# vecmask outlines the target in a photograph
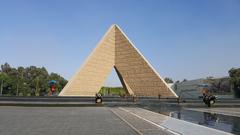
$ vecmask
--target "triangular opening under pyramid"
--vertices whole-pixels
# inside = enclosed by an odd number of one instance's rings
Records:
[[[104,87],[123,87],[117,74],[114,68],[113,68],[111,72],[108,76],[103,86]]]
[[[101,40],[85,62],[60,93],[60,96],[94,96],[101,88],[106,80],[108,76],[114,68],[124,89],[131,95],[136,96],[150,96],[173,97],[177,97],[176,93],[172,90],[160,76],[148,61],[144,57],[140,52],[117,25],[112,25]]]
[[[127,92],[122,85],[118,75],[115,69],[113,68],[111,72],[107,78],[103,86],[102,86],[100,91],[98,92],[105,96],[123,96],[128,94]]]

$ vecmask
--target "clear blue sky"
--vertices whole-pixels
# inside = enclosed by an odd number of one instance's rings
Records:
[[[15,67],[33,65],[46,67],[49,71],[58,73],[68,79],[72,76],[99,41],[111,24],[118,24],[137,47],[163,77],[170,77],[176,80],[189,79],[193,79],[211,76],[219,77],[228,75],[228,70],[233,67],[240,67],[240,0],[88,0],[84,1],[78,0],[0,0],[0,64],[7,62]],[[106,85],[120,85],[116,75],[111,74]]]

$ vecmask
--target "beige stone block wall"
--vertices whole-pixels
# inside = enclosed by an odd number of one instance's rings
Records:
[[[114,65],[115,55],[115,30],[112,26],[105,35],[94,50],[80,69],[69,82],[65,87],[60,94],[60,96],[94,96],[100,89],[104,83],[111,71]]]
[[[154,70],[151,66],[134,46],[121,31],[117,26],[115,29],[115,41],[116,39],[115,46],[115,65],[121,74],[123,78],[127,84],[131,89],[135,95],[140,96],[156,96],[160,95],[163,97],[176,97],[175,93],[174,93]]]

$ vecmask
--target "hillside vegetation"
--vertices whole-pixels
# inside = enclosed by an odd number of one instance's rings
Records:
[[[11,67],[8,63],[4,63],[6,64],[1,65],[0,74],[0,95],[11,96],[41,96],[48,95],[50,88],[48,83],[51,79],[56,81],[56,90],[58,94],[68,82],[63,77],[58,74],[54,73],[48,73],[48,72],[45,67],[38,67],[34,66],[26,67],[19,67],[15,68]]]

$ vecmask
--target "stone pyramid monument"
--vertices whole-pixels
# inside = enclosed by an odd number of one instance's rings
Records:
[[[113,67],[115,69],[123,87],[129,95],[138,96],[157,96],[161,95],[161,97],[178,97],[175,93],[165,82],[150,64],[117,25],[112,25],[90,55],[85,62],[81,67],[75,74],[58,96],[95,96],[103,85],[108,76],[111,72]]]

